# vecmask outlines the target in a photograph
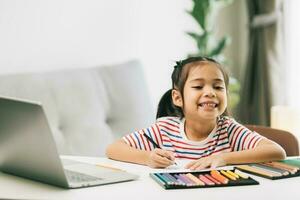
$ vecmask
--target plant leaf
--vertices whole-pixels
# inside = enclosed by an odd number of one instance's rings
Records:
[[[198,53],[196,54],[205,55],[207,54],[207,46],[209,45],[207,45],[209,37],[209,33],[208,32],[204,32],[204,33],[200,35],[196,33],[191,32],[187,32],[187,34],[193,38],[195,40],[196,40],[198,51]]]
[[[188,12],[196,21],[204,31],[205,30],[207,29],[207,16],[209,13],[211,9],[210,6],[210,0],[193,0],[194,4],[192,11]]]
[[[221,54],[221,53],[226,46],[229,42],[229,37],[226,36],[224,37],[220,40],[219,41],[217,44],[209,54],[210,57],[213,57],[218,55]]]

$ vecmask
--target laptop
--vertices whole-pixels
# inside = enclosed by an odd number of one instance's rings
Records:
[[[40,103],[23,100],[4,97],[0,97],[0,171],[50,184],[66,188],[77,188],[107,184],[135,180],[139,176],[120,170],[116,170],[85,163],[67,160],[65,161],[60,159],[53,136],[49,124],[42,106]]]

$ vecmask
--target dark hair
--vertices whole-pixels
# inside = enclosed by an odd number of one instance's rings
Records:
[[[174,89],[178,90],[182,95],[182,99],[183,97],[183,92],[185,83],[187,79],[190,68],[196,64],[200,62],[207,62],[214,63],[218,68],[221,72],[223,75],[226,88],[228,92],[229,77],[227,73],[219,63],[215,60],[211,58],[200,56],[197,57],[190,57],[184,60],[178,61],[176,61],[176,65],[174,67],[171,78],[172,78],[172,89],[169,89],[162,97],[159,102],[157,112],[156,118],[164,117],[169,116],[174,116],[178,117],[183,118],[184,116],[183,110],[179,107],[173,104],[172,95],[172,90]],[[229,115],[227,107],[222,115]]]

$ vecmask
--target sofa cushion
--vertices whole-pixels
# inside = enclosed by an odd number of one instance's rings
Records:
[[[138,61],[132,61],[127,63],[118,65],[102,67],[62,70],[49,72],[3,75],[0,78],[0,95],[22,98],[42,102],[60,154],[92,156],[103,156],[107,145],[117,138],[133,130],[147,126],[153,121],[154,117],[153,110],[151,106],[144,78],[142,67]]]
[[[105,67],[97,69],[99,75],[103,81],[105,86],[109,102],[109,109],[107,113],[107,123],[111,128],[113,132],[115,137],[120,138],[126,133],[130,133],[130,132],[144,128],[154,122],[155,118],[154,112],[150,102],[150,98],[147,86],[145,80],[143,70],[139,62],[131,62],[124,64],[117,67]]]

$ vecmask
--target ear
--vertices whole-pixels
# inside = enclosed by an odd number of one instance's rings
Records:
[[[183,102],[182,97],[179,91],[174,89],[172,91],[172,96],[173,104],[177,106],[182,108],[183,106]]]

